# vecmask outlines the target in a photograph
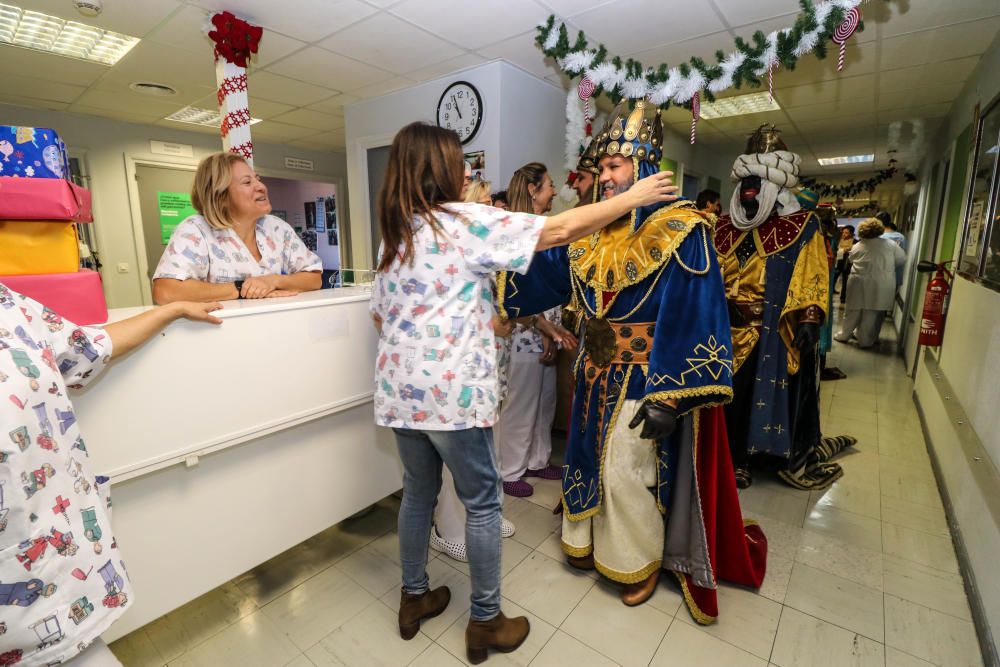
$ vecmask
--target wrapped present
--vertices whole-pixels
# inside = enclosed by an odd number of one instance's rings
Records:
[[[69,173],[69,162],[64,143],[55,131],[51,129],[0,125],[0,176],[28,178],[67,178]]]
[[[32,275],[52,273],[70,273],[78,271],[80,263],[78,242],[74,223],[62,221],[20,221],[0,220],[0,275]]]
[[[18,178],[0,176],[0,220],[31,220],[70,221],[82,223],[93,222],[91,195],[89,191],[66,180],[43,178]]]
[[[101,324],[107,321],[108,313],[99,273],[88,270],[82,270],[74,273],[67,273],[21,276],[0,276],[0,282],[12,290],[28,296],[46,306],[61,316],[79,325]]]

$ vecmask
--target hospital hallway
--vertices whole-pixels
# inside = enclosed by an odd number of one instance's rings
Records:
[[[633,608],[623,606],[616,588],[566,565],[559,544],[559,520],[551,512],[559,497],[559,482],[535,480],[535,494],[528,499],[506,498],[504,514],[518,527],[514,537],[503,540],[502,579],[503,609],[508,615],[527,614],[533,629],[526,643],[515,653],[490,655],[489,665],[572,665],[755,666],[848,665],[897,667],[982,665],[983,661],[952,540],[913,398],[913,384],[898,356],[892,328],[887,323],[878,352],[836,342],[828,360],[847,374],[847,379],[822,384],[823,434],[856,436],[858,445],[838,458],[846,474],[826,491],[805,492],[790,488],[765,471],[757,471],[753,486],[740,494],[745,518],[760,522],[769,540],[768,576],[759,592],[721,584],[719,594],[720,617],[714,626],[695,625],[672,578],[664,577],[649,603]],[[397,499],[390,495],[366,515],[343,522],[110,645],[127,667],[382,665],[450,666],[464,664],[469,588],[468,567],[432,550],[428,569],[432,585],[449,585],[453,600],[443,615],[424,623],[416,639],[402,642],[395,629],[400,574],[396,526]]]

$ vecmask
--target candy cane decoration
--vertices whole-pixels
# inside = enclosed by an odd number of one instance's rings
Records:
[[[775,67],[776,66],[772,65],[768,68],[768,75],[769,97],[770,101],[773,105],[774,100],[773,95],[774,88],[773,75]]]
[[[860,9],[856,6],[848,11],[843,21],[837,28],[832,38],[835,43],[839,44],[838,72],[843,71],[845,63],[846,47],[846,42],[854,33],[859,25],[861,17]]]
[[[695,144],[696,138],[696,132],[697,122],[700,116],[700,92],[696,92],[692,98],[692,117],[690,131],[690,144]]]

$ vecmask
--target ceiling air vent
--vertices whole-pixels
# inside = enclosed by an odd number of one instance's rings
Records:
[[[177,94],[177,91],[169,86],[153,82],[133,82],[129,87],[133,90],[142,93],[155,96],[172,96]]]

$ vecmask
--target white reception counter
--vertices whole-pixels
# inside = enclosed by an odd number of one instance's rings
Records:
[[[376,336],[368,315],[369,289],[344,288],[273,300],[226,302],[218,315],[225,320],[220,327],[184,321],[174,323],[145,347],[113,363],[107,372],[73,397],[94,472],[112,477],[114,530],[136,589],[136,601],[104,639],[112,640],[201,595],[401,488],[401,470],[390,433],[373,425],[372,396]],[[111,321],[131,316],[143,309],[112,310]]]

